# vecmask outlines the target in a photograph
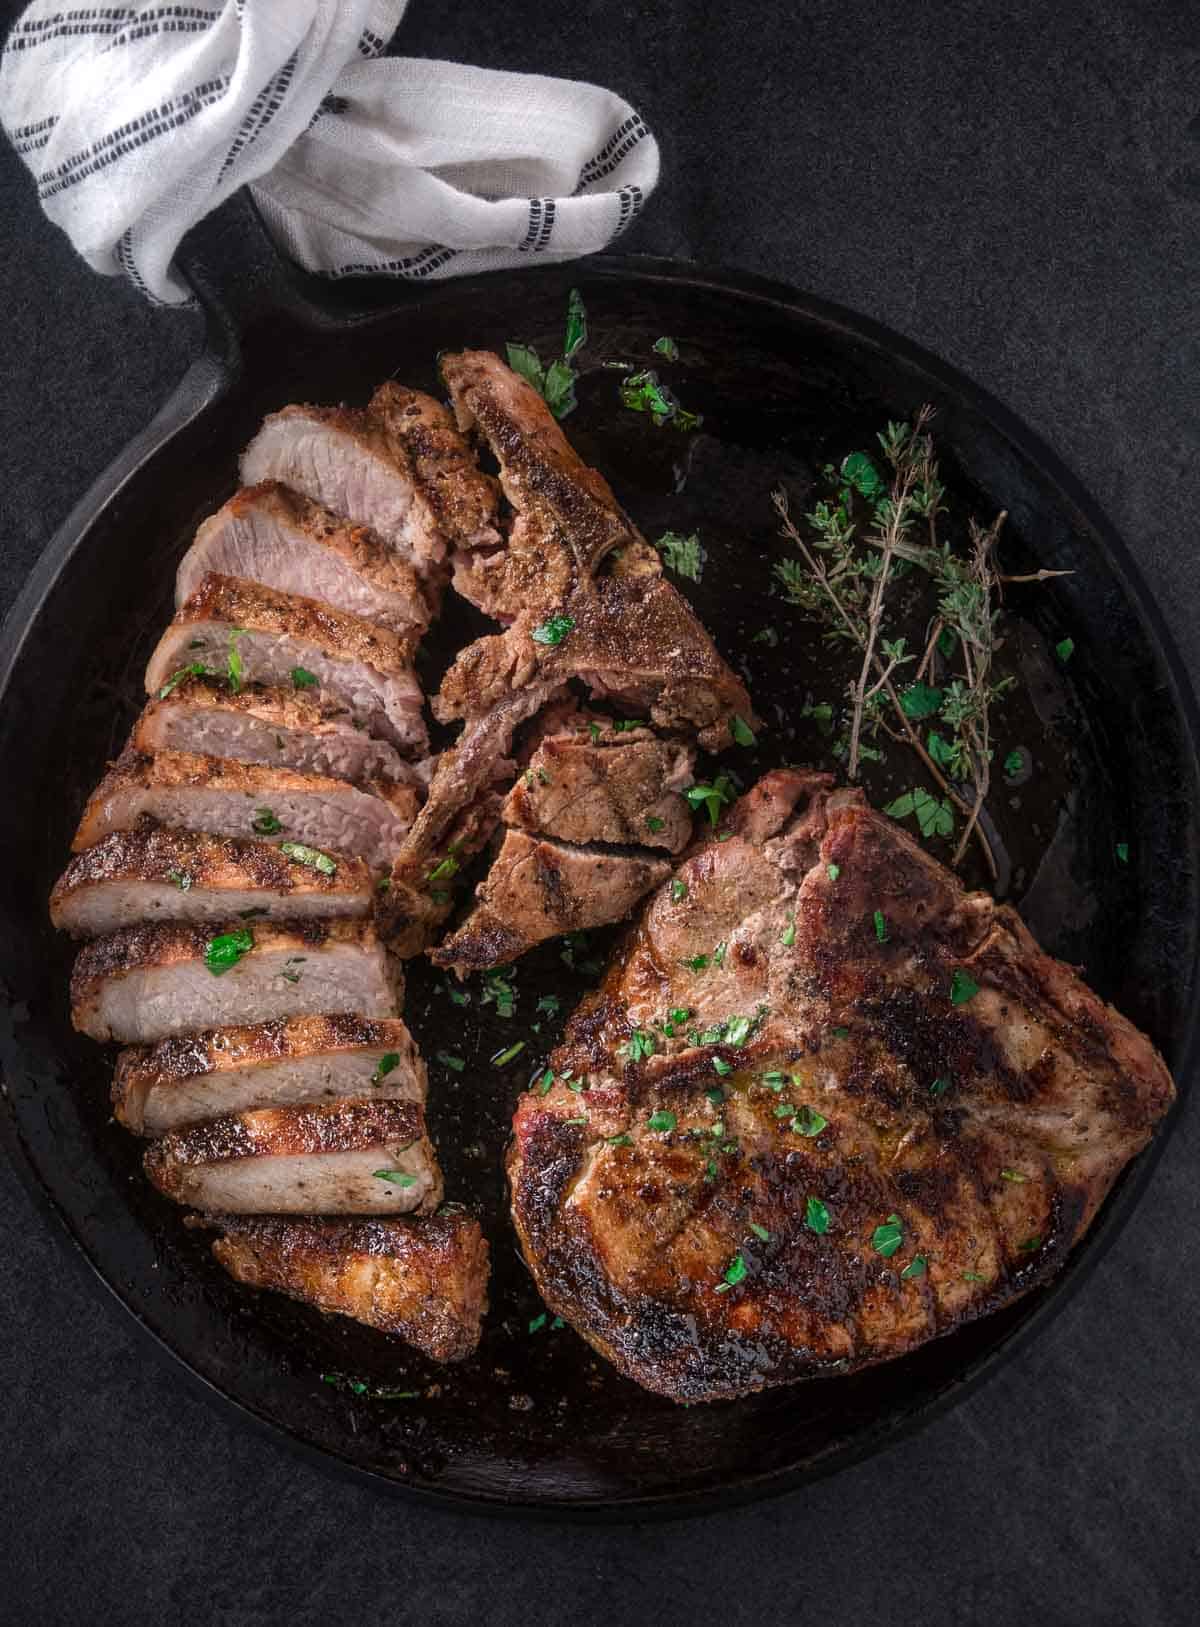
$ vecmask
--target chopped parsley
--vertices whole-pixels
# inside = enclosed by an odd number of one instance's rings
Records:
[[[586,343],[588,334],[586,309],[580,293],[578,289],[571,289],[569,295],[563,354],[564,359],[570,361]]]
[[[598,743],[602,732],[600,724],[593,720],[588,723],[588,727],[591,743],[594,745]]]
[[[688,883],[678,878],[674,878],[671,883],[671,897],[673,902],[679,902],[688,896]]]
[[[925,1274],[927,1263],[927,1256],[918,1253],[905,1268],[901,1271],[900,1276],[902,1280],[909,1280]]]
[[[416,1184],[417,1175],[397,1170],[387,1170],[381,1169],[373,1172],[373,1177],[386,1181],[403,1189],[409,1188]]]
[[[236,694],[241,691],[244,673],[244,664],[238,645],[241,638],[247,630],[240,628],[232,628],[228,637],[227,672],[228,686],[231,692]]]
[[[734,1046],[742,1046],[748,1037],[754,1025],[755,1019],[743,1016],[739,1016],[729,1020],[725,1034],[725,1043]]]
[[[842,1040],[849,1037],[850,1028],[843,1026],[836,1026],[831,1031],[832,1037],[838,1040]]]
[[[465,1069],[466,1064],[463,1058],[445,1051],[436,1052],[435,1060],[444,1066],[457,1073],[462,1073]]]
[[[698,783],[691,786],[683,793],[690,807],[694,811],[702,807],[707,809],[711,825],[717,825],[722,807],[733,800],[732,791],[732,783],[727,775],[719,774],[712,784]]]
[[[558,996],[551,994],[539,998],[536,1007],[536,1012],[556,1018],[560,1010],[560,1001]]]
[[[684,410],[671,390],[661,383],[655,370],[649,369],[628,374],[620,383],[621,402],[628,410],[650,414],[656,427],[671,426],[682,431],[695,430],[703,420],[699,415]]]
[[[295,689],[300,690],[316,687],[319,681],[315,674],[301,666],[297,666],[291,669],[290,676]]]
[[[1022,1252],[1032,1252],[1040,1247],[1042,1240],[1040,1235],[1035,1234],[1018,1244],[1018,1250]]]
[[[674,1112],[667,1110],[658,1110],[647,1118],[647,1126],[654,1131],[669,1132],[675,1129],[677,1124],[677,1117]]]
[[[826,867],[827,875],[830,881],[836,881],[840,875],[840,866],[835,863],[829,863]]]
[[[181,667],[174,672],[160,689],[158,693],[158,699],[166,699],[177,686],[190,676],[215,676],[203,663],[197,661]]]
[[[654,545],[663,558],[665,565],[679,576],[698,583],[701,579],[703,567],[707,557],[705,549],[701,546],[698,532],[687,535],[667,530],[657,540]]]
[[[180,890],[185,892],[190,889],[193,883],[193,879],[190,874],[176,869],[167,871],[167,879],[174,883]]]
[[[795,918],[794,913],[789,915],[788,924],[780,939],[781,944],[785,947],[794,947],[796,935]]]
[[[499,1067],[506,1066],[525,1050],[526,1042],[522,1040],[516,1042],[507,1048],[494,1054],[491,1060],[494,1066]]]
[[[506,347],[508,365],[540,394],[555,417],[561,420],[577,406],[575,390],[577,374],[571,360],[587,341],[586,309],[578,290],[572,289],[569,296],[562,356],[544,366],[536,350],[526,345],[510,342]]]
[[[1023,1173],[1012,1169],[1004,1169],[1000,1171],[1001,1178],[1015,1184],[1023,1184],[1027,1182],[1029,1177]]]
[[[881,910],[875,909],[873,917],[875,936],[880,944],[888,942],[888,930],[885,916]]]
[[[515,969],[509,966],[501,971],[487,973],[484,980],[484,988],[480,997],[481,1005],[494,1005],[498,1017],[503,1020],[511,1019],[515,1012],[516,992],[509,978]],[[540,1002],[538,1009],[542,1009]]]
[[[828,1125],[828,1119],[807,1104],[801,1104],[796,1110],[790,1125],[792,1131],[804,1137],[811,1138],[818,1136]]]
[[[652,347],[655,352],[661,355],[670,362],[678,361],[679,357],[678,347],[675,339],[669,336],[662,336],[657,339]]]
[[[632,1137],[627,1133],[621,1133],[608,1137],[603,1138],[606,1144],[616,1147],[627,1147],[633,1145]]]
[[[1003,762],[1003,771],[1007,777],[1012,778],[1020,774],[1024,769],[1026,760],[1024,751],[1019,748],[1015,748],[1006,755]]]
[[[770,1240],[771,1234],[769,1230],[758,1223],[751,1221],[748,1224],[748,1228],[756,1238],[765,1243]]]
[[[310,867],[323,874],[331,877],[336,874],[337,863],[328,855],[308,845],[289,841],[280,844],[280,851],[294,862]]]
[[[888,1216],[886,1222],[875,1228],[872,1237],[872,1245],[876,1252],[885,1258],[889,1258],[900,1249],[903,1241],[903,1225],[900,1215],[892,1213]]]
[[[945,1094],[949,1087],[950,1083],[949,1077],[943,1076],[934,1080],[929,1087],[929,1094],[935,1097],[939,1097]]]
[[[635,1029],[626,1044],[619,1048],[618,1053],[634,1063],[640,1062],[656,1053],[656,1041],[653,1033],[648,1030]]]
[[[780,1071],[770,1071],[761,1076],[761,1081],[767,1089],[778,1092],[782,1090],[787,1081],[787,1075]]]
[[[752,636],[751,642],[764,644],[771,648],[778,647],[779,637],[777,630],[772,626],[768,625]]]
[[[950,995],[951,1003],[955,1005],[962,1005],[971,1000],[979,991],[979,985],[964,971],[960,968],[955,968],[951,978]]]
[[[553,616],[533,630],[531,637],[538,644],[552,646],[562,643],[575,626],[575,622],[572,617],[560,614]]]
[[[381,1056],[371,1077],[371,1082],[376,1083],[382,1080],[399,1065],[400,1059],[399,1053],[389,1052]]]
[[[1123,864],[1128,864],[1130,851],[1129,843],[1125,842],[1118,842],[1115,846],[1115,852],[1117,860]]]
[[[1066,637],[1057,643],[1055,647],[1056,653],[1060,662],[1065,665],[1069,662],[1074,652],[1075,647],[1073,639]]]
[[[548,1319],[548,1313],[543,1311],[528,1322],[528,1333],[532,1334],[540,1330],[547,1325]]]
[[[713,966],[719,969],[723,969],[726,953],[726,944],[722,942],[717,945],[713,952],[712,959]]]
[[[665,826],[665,821],[660,817],[651,815],[646,818],[646,827],[652,834],[656,834],[662,831]]]
[[[721,1076],[725,1076],[732,1072],[732,1065],[719,1056],[712,1057],[712,1065],[715,1071]]]
[[[827,1207],[820,1199],[814,1196],[809,1196],[806,1201],[805,1216],[805,1226],[815,1234],[822,1235],[828,1232],[830,1225],[830,1216]]]
[[[725,1270],[722,1281],[716,1285],[716,1292],[723,1292],[743,1281],[747,1274],[747,1267],[743,1255],[739,1252],[733,1256]]]
[[[215,976],[222,975],[236,965],[244,955],[254,948],[254,934],[246,927],[230,933],[214,936],[206,945],[204,958],[207,969]]]
[[[986,1278],[980,1273],[973,1271],[965,1271],[961,1273],[962,1281],[976,1283],[986,1282]]]
[[[756,738],[749,726],[740,715],[734,715],[730,720],[729,725],[730,733],[733,740],[738,746],[751,747],[756,744]]]
[[[540,1079],[535,1076],[535,1081],[540,1095],[546,1095],[552,1087],[555,1078],[554,1071],[548,1068],[541,1074]]]
[[[283,829],[283,825],[270,808],[260,808],[255,810],[255,816],[252,822],[252,829],[257,833],[263,835],[275,834]]]
[[[453,853],[448,853],[446,857],[441,860],[427,873],[426,880],[431,882],[447,879],[455,875],[460,867],[460,862]]]
[[[288,957],[279,975],[287,982],[294,985],[299,983],[301,976],[294,968],[304,963],[308,957],[301,956],[297,957]]]

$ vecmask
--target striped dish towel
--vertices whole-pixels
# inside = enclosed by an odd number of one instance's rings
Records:
[[[41,206],[96,271],[125,275],[153,301],[179,304],[191,294],[171,262],[183,233],[246,183],[280,249],[310,271],[332,277],[387,275],[419,280],[575,257],[608,246],[635,218],[658,177],[658,147],[637,113],[616,94],[591,84],[382,55],[408,0],[227,0],[222,4],[71,5],[65,0],[34,0],[15,22],[0,56],[0,123],[37,181]]]

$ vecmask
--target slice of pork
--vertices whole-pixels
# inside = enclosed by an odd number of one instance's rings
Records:
[[[268,842],[151,827],[115,831],[73,858],[51,892],[50,909],[52,924],[76,937],[94,937],[140,922],[167,921],[212,922],[253,915],[293,919],[366,918],[371,912],[375,891],[369,866],[360,858],[339,858],[333,873],[294,862]]]
[[[429,398],[391,384],[378,392],[370,410],[292,406],[269,416],[243,456],[240,471],[246,484],[275,479],[352,521],[370,528],[425,575],[445,556],[448,534],[494,539],[495,487],[480,473],[445,409]]]
[[[134,1134],[156,1136],[213,1118],[258,1108],[303,1105],[348,1098],[398,1099],[424,1103],[427,1072],[405,1023],[399,1019],[372,1020],[356,1015],[309,1016],[172,1037],[152,1045],[127,1048],[118,1058],[112,1089],[115,1117]]]
[[[228,676],[231,688],[254,683],[283,686],[294,683],[298,673],[314,678],[321,697],[345,708],[352,722],[412,753],[423,752],[427,744],[420,689],[411,667],[409,645],[392,632],[309,599],[217,573],[209,573],[175,615],[151,657],[146,674],[146,693],[163,698],[187,675]]]
[[[357,783],[380,778],[414,786],[421,783],[417,771],[399,755],[395,747],[354,727],[345,708],[325,700],[315,688],[265,688],[255,685],[233,693],[221,679],[187,675],[165,698],[148,701],[131,734],[130,747],[141,753],[176,750],[317,773]]]
[[[414,788],[381,781],[366,789],[324,776],[188,753],[164,752],[147,757],[127,752],[110,769],[86,805],[72,845],[77,853],[116,831],[129,831],[148,819],[173,829],[201,831],[220,836],[261,836],[282,845],[295,864],[326,870],[341,857],[362,856],[375,871],[388,870],[416,816],[419,800]]]
[[[651,889],[671,875],[671,862],[650,855],[566,846],[516,830],[508,830],[490,871],[476,889],[477,905],[457,932],[429,953],[435,965],[453,969],[461,974],[510,962],[546,938],[620,920]]]
[[[600,723],[595,723],[596,744],[586,735],[572,731],[542,740],[507,798],[501,815],[505,823],[571,843],[635,844],[677,853],[686,845],[692,831],[689,807],[681,793],[693,782],[694,750],[649,738],[604,744]]]
[[[477,1348],[487,1304],[488,1246],[477,1219],[463,1212],[451,1211],[425,1217],[398,1220],[336,1221],[309,1219],[212,1217],[223,1235],[212,1244],[213,1255],[238,1282],[255,1288],[275,1290],[325,1311],[344,1315],[405,1340],[436,1362],[460,1362]]]
[[[402,634],[419,634],[430,624],[430,609],[416,571],[366,527],[350,524],[311,500],[273,481],[241,490],[201,525],[177,572],[176,604],[183,604],[210,571],[250,580],[283,592],[308,597]]]
[[[346,1100],[322,1105],[264,1109],[223,1117],[189,1129],[169,1133],[148,1148],[142,1162],[153,1185],[175,1201],[204,1210],[244,1214],[400,1214],[431,1211],[442,1199],[442,1179],[419,1104],[403,1101]]]
[[[356,1013],[369,1017],[397,1017],[403,988],[399,968],[368,923],[353,921],[279,923],[236,919],[206,927],[166,923],[124,928],[86,945],[76,958],[71,981],[73,1026],[97,1040],[144,1044],[189,1031],[293,1017],[307,1013]]]

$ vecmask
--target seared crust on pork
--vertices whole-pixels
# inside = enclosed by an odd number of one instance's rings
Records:
[[[767,776],[732,812],[733,839],[702,844],[678,873],[687,893],[660,888],[598,991],[584,999],[549,1067],[589,1086],[522,1097],[509,1161],[513,1212],[523,1251],[545,1300],[633,1380],[679,1401],[727,1398],[818,1373],[849,1370],[893,1357],[1005,1304],[1053,1275],[1089,1223],[1123,1165],[1142,1148],[1174,1097],[1170,1075],[1148,1039],[1037,946],[1013,910],[963,888],[895,824],[868,808],[857,791],[832,793],[825,777],[783,771]]]
[[[575,844],[642,845],[678,853],[692,834],[691,816],[682,792],[691,783],[695,754],[688,748],[648,738],[629,741],[618,734],[607,744],[597,724],[595,744],[576,731],[542,740],[504,803],[503,823]]]
[[[236,1280],[251,1287],[277,1290],[326,1312],[344,1315],[407,1341],[435,1362],[461,1362],[476,1349],[487,1304],[488,1246],[477,1219],[464,1213],[450,1212],[403,1220],[337,1221],[216,1216],[212,1221],[224,1234],[211,1245],[215,1257]]]

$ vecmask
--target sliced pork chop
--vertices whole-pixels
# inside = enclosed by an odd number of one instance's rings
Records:
[[[462,974],[511,961],[547,938],[622,919],[651,888],[670,874],[670,861],[645,854],[566,846],[516,830],[508,830],[490,871],[476,889],[477,905],[460,928],[429,954],[434,963]]]
[[[1170,1075],[1148,1039],[1085,987],[1074,970],[1042,953],[1013,910],[963,888],[897,826],[819,775],[770,774],[732,811],[730,840],[703,844],[653,900],[598,991],[583,1001],[550,1065],[558,1081],[519,1102],[509,1169],[520,1244],[545,1301],[633,1380],[679,1401],[727,1398],[823,1372],[842,1372],[895,1356],[1015,1299],[1052,1276],[1088,1225],[1123,1165],[1143,1147],[1174,1096]]]
[[[76,958],[71,981],[73,1026],[97,1040],[144,1044],[181,1033],[239,1023],[258,1023],[310,1013],[355,1013],[370,1017],[398,1016],[402,985],[398,968],[368,923],[353,921],[279,923],[236,919],[207,928],[167,923],[124,928],[86,945]]]
[[[163,699],[185,676],[229,676],[230,688],[255,683],[278,687],[293,683],[298,673],[314,678],[321,697],[344,707],[353,723],[412,753],[426,749],[427,735],[421,713],[422,696],[410,663],[410,645],[392,632],[304,597],[280,593],[257,583],[210,572],[176,613],[151,657],[146,674],[146,693]]]
[[[331,1221],[307,1219],[212,1217],[223,1235],[211,1245],[214,1256],[237,1281],[251,1287],[278,1291],[326,1312],[347,1316],[406,1341],[435,1362],[460,1362],[476,1349],[487,1304],[488,1246],[477,1219],[465,1213],[453,1211],[405,1220]]]
[[[183,604],[197,589],[205,575],[213,572],[261,583],[275,590],[316,600],[404,635],[420,634],[430,623],[431,613],[418,573],[366,527],[349,524],[320,505],[272,480],[240,491],[201,525],[177,572],[176,603]]]
[[[139,922],[167,921],[212,922],[252,915],[294,919],[364,918],[371,914],[375,891],[371,870],[361,858],[338,859],[332,873],[295,862],[270,843],[153,827],[115,831],[73,858],[51,892],[50,909],[52,924],[76,937],[96,937]]]
[[[545,739],[539,745],[505,801],[502,814],[505,824],[553,837],[565,843],[634,844],[680,852],[691,836],[692,822],[683,792],[693,781],[694,751],[652,738],[627,739],[619,735],[606,744],[601,724],[594,722],[595,741],[574,730]]]
[[[561,686],[544,685],[510,695],[487,715],[466,725],[455,746],[440,755],[426,801],[393,865],[390,885],[379,904],[380,925],[394,951],[405,958],[420,953],[455,906],[455,877],[489,840],[499,820],[501,799],[495,787],[509,781],[516,767],[509,759],[516,729],[546,705],[566,695]]]
[[[401,757],[395,747],[354,726],[344,705],[326,700],[304,672],[299,680],[303,687],[265,688],[255,685],[232,692],[222,679],[188,674],[163,698],[149,700],[130,736],[130,748],[145,755],[165,751],[197,752],[210,756],[312,772],[356,783],[379,779],[414,785],[421,783],[416,769]]]
[[[124,1050],[118,1058],[112,1090],[115,1116],[135,1134],[155,1136],[217,1117],[258,1108],[301,1105],[347,1098],[398,1099],[424,1103],[427,1080],[425,1068],[405,1023],[398,1019],[374,1020],[350,1014],[301,1017],[183,1035]]]
[[[148,819],[173,829],[201,831],[220,836],[261,836],[280,844],[283,855],[298,866],[329,871],[344,857],[361,856],[377,872],[389,869],[415,817],[420,802],[414,788],[383,781],[365,789],[325,776],[180,752],[161,752],[149,757],[128,753],[114,763],[86,805],[72,845],[77,853],[117,831],[130,831]]]
[[[189,1129],[171,1133],[151,1144],[144,1156],[144,1167],[153,1185],[176,1202],[203,1210],[238,1214],[401,1214],[432,1211],[442,1199],[442,1179],[419,1104],[405,1101],[348,1100],[328,1104],[266,1109],[226,1116]]]
[[[425,575],[445,556],[448,540],[494,540],[495,488],[478,470],[446,410],[427,396],[392,385],[383,387],[367,410],[292,406],[269,416],[243,456],[240,472],[246,485],[275,479],[358,524],[366,525]]]

